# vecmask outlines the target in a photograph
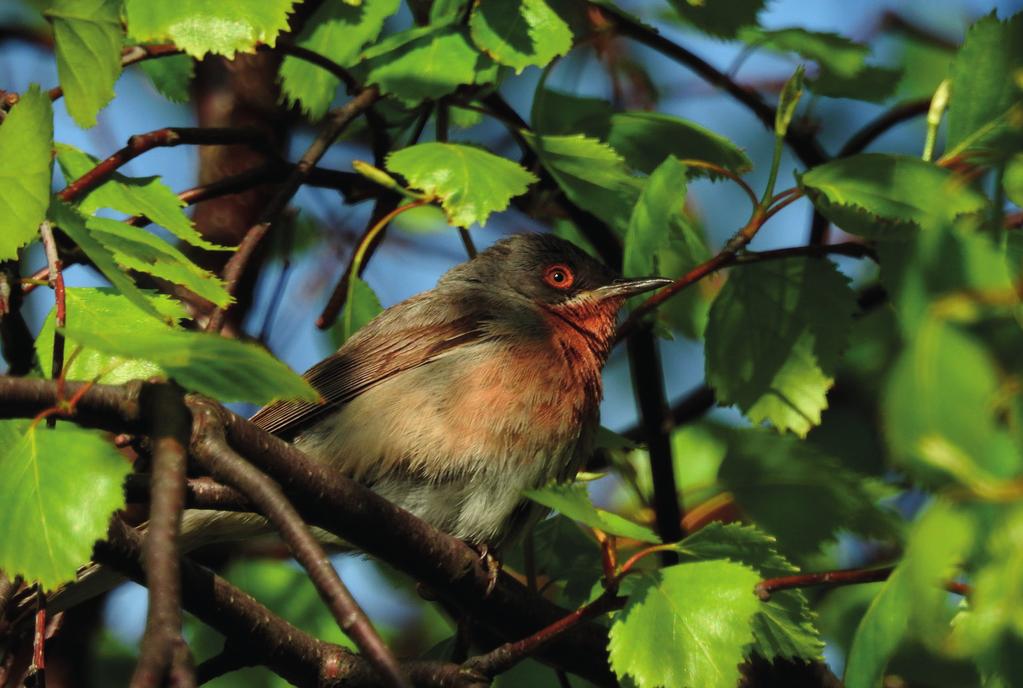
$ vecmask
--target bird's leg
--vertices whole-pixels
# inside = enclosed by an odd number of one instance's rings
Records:
[[[502,567],[500,560],[492,553],[488,544],[484,543],[485,544],[473,545],[473,548],[480,554],[480,559],[487,571],[488,581],[485,597],[489,598],[497,584]]]

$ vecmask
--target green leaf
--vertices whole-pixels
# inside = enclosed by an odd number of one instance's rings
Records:
[[[784,137],[795,114],[796,108],[803,94],[804,68],[801,64],[786,82],[782,89],[776,111],[775,124],[775,136]]]
[[[65,333],[68,339],[101,352],[132,359],[143,359],[153,362],[184,387],[226,402],[241,401],[263,404],[282,399],[317,401],[320,396],[304,379],[259,346],[206,333],[177,330],[168,327],[135,332],[129,337],[97,327],[91,322],[75,322],[69,320]]]
[[[95,239],[86,224],[87,219],[74,208],[54,198],[49,210],[49,218],[56,225],[79,247],[91,262],[115,288],[138,308],[161,320],[165,319],[153,306],[144,294],[118,265],[114,256],[106,247]]]
[[[58,75],[70,115],[80,127],[87,128],[96,124],[96,115],[114,96],[114,85],[121,72],[121,51],[123,35],[120,19],[121,0],[57,0],[45,13],[53,28]]]
[[[544,136],[526,135],[527,140],[536,152],[541,162],[571,201],[600,218],[621,234],[626,233],[633,208],[643,187],[643,181],[632,175],[621,156],[610,147],[594,139],[578,135],[566,136]]]
[[[794,52],[802,57],[815,62],[821,67],[839,76],[851,77],[860,72],[870,52],[870,47],[855,42],[836,33],[811,31],[803,28],[793,27],[774,30],[765,30],[755,26],[749,26],[740,31],[740,38],[751,46],[760,47],[776,52]]]
[[[754,640],[751,621],[760,604],[753,590],[760,576],[749,567],[723,560],[681,564],[627,578],[631,590],[626,607],[613,618],[608,646],[612,668],[620,679],[631,678],[638,688],[734,688],[739,682],[739,664],[743,661],[745,647]]]
[[[826,69],[822,69],[819,75],[809,83],[809,87],[818,95],[836,98],[849,98],[874,102],[882,102],[892,96],[899,86],[903,73],[900,69],[870,65],[865,67],[856,76],[846,77],[833,73]]]
[[[398,10],[399,0],[366,0],[356,6],[332,0],[321,4],[306,22],[296,41],[297,45],[315,52],[344,67],[351,65],[364,45],[378,36],[385,20]],[[282,93],[289,105],[299,104],[303,112],[312,120],[318,120],[325,114],[334,97],[340,83],[339,79],[325,69],[295,57],[285,56],[280,71]]]
[[[543,135],[563,135],[582,134],[590,138],[605,140],[609,134],[611,117],[615,114],[612,104],[605,99],[582,97],[544,88],[538,88],[534,95],[531,116],[533,131]]]
[[[192,245],[210,250],[235,250],[209,242],[201,236],[183,210],[186,204],[168,187],[157,176],[134,178],[115,173],[109,179],[77,202],[77,207],[84,213],[89,214],[100,208],[110,208],[131,215],[143,215],[178,238]],[[77,179],[97,165],[97,159],[67,144],[56,143],[58,163],[67,183]]]
[[[524,491],[524,495],[535,502],[559,512],[566,517],[607,533],[646,542],[660,542],[658,536],[650,529],[627,520],[613,513],[594,507],[588,496],[585,485],[581,483],[550,484],[544,488]]]
[[[405,177],[411,186],[439,198],[451,224],[464,228],[478,222],[482,227],[492,212],[505,210],[511,198],[525,193],[529,185],[537,181],[536,177],[516,163],[477,147],[459,144],[433,142],[415,145],[391,153],[387,159],[387,169]]]
[[[49,98],[33,85],[20,97],[0,126],[0,157],[4,162],[0,176],[0,260],[17,258],[19,248],[35,237],[40,223],[44,220],[49,201],[52,172],[53,119],[52,108]]]
[[[0,566],[8,576],[20,575],[28,582],[37,581],[47,591],[73,579],[79,566],[89,561],[94,543],[105,536],[110,515],[125,505],[121,485],[132,466],[100,432],[81,429],[64,422],[52,429],[22,421],[0,421],[0,436],[6,440],[0,444],[0,470],[6,478],[0,482],[0,526],[5,534],[0,540]]]
[[[633,168],[649,174],[670,155],[683,159],[695,159],[713,163],[739,174],[752,170],[752,163],[745,153],[728,139],[687,120],[669,115],[650,112],[627,112],[612,115],[610,119],[608,142]],[[715,173],[696,167],[690,167],[687,172],[690,178],[701,176],[719,177]]]
[[[873,688],[881,683],[888,660],[907,637],[918,637],[927,633],[929,624],[941,625],[941,610],[948,600],[943,586],[971,544],[972,532],[969,522],[944,502],[935,502],[913,527],[904,558],[882,587],[859,624],[850,650],[844,679],[847,688]]]
[[[987,205],[987,199],[950,171],[912,157],[882,154],[863,154],[835,160],[813,168],[799,178],[799,183],[818,210],[845,231],[870,238],[885,239],[900,239],[911,235],[922,225],[939,221],[949,221],[961,214],[979,211]]]
[[[87,322],[90,327],[110,332],[123,337],[133,337],[137,332],[148,331],[162,334],[167,328],[147,313],[142,311],[124,296],[109,288],[66,288],[65,293],[67,323],[71,326],[78,322]],[[63,375],[70,380],[94,381],[104,384],[120,384],[132,380],[142,380],[166,375],[159,366],[148,360],[127,358],[80,346],[72,340],[67,347]],[[46,377],[52,376],[53,337],[55,329],[55,310],[51,309],[36,339],[35,346],[42,371]],[[179,302],[167,296],[146,293],[145,298],[163,317],[175,323],[189,316]]]
[[[945,482],[950,478],[981,493],[992,488],[999,478],[1008,478],[1016,474],[1021,464],[1019,452],[998,418],[998,401],[1003,392],[991,357],[980,343],[972,337],[941,321],[930,319],[921,325],[892,369],[884,391],[883,402],[886,436],[893,457],[932,481]]]
[[[125,0],[124,7],[129,35],[138,42],[173,42],[194,58],[201,58],[208,53],[220,54],[232,58],[236,51],[253,52],[259,43],[275,46],[278,34],[286,29],[289,15],[295,0],[261,0],[257,3],[243,0],[177,0],[173,2],[153,2],[149,0]]]
[[[223,283],[216,275],[199,267],[178,249],[157,236],[146,231],[109,218],[91,217],[86,220],[86,225],[92,237],[112,253],[116,262],[124,269],[143,272],[182,286],[219,307],[226,307],[234,300]]]
[[[172,55],[158,59],[144,60],[139,65],[152,82],[154,86],[164,97],[173,102],[182,103],[187,102],[191,96],[190,86],[195,73],[195,62],[193,58],[187,55]]]
[[[1018,76],[1023,67],[1023,14],[1018,14],[1001,23],[993,12],[971,26],[953,63],[951,71],[951,99],[948,116],[947,149],[953,155],[969,149],[982,148],[991,153],[1011,152],[1012,148],[998,145],[998,140],[1008,129],[1014,118],[1018,138],[1019,116],[1023,95]]]
[[[382,93],[392,95],[408,103],[417,103],[423,100],[436,99],[453,92],[459,85],[477,83],[477,74],[490,64],[491,60],[477,51],[469,42],[462,28],[455,26],[417,27],[389,37],[363,52],[361,68],[365,73],[364,83],[377,85]]]
[[[353,275],[351,287],[343,309],[342,316],[331,330],[333,344],[338,348],[361,328],[383,311],[382,305],[370,286],[360,277]]]
[[[720,403],[737,405],[753,423],[768,421],[780,431],[790,430],[802,437],[820,421],[821,411],[827,407],[826,393],[833,383],[833,376],[850,331],[856,303],[847,279],[827,260],[794,258],[752,264],[733,269],[727,282],[711,308],[706,334],[706,371],[708,383],[714,388]]]
[[[770,661],[780,658],[816,661],[821,660],[824,644],[814,624],[814,616],[803,593],[798,590],[786,590],[773,593],[768,601],[761,604],[759,610],[753,618],[753,630],[756,641],[753,650]],[[684,539],[679,545],[679,551],[685,556],[699,560],[726,559],[748,566],[758,572],[764,579],[797,573],[799,569],[777,552],[775,538],[751,526],[713,522]]]
[[[670,3],[682,18],[708,34],[723,38],[735,38],[743,27],[757,24],[759,12],[765,7],[765,0],[671,0]]]
[[[1018,206],[1023,207],[1023,153],[1017,153],[1008,161],[1003,178],[1003,185],[1007,198]]]
[[[753,522],[779,538],[784,551],[803,558],[818,552],[842,530],[865,537],[892,539],[896,531],[895,519],[876,504],[882,493],[879,484],[845,467],[837,460],[810,443],[758,429],[736,430],[728,431],[728,450],[719,474],[720,483],[733,494],[737,503]]]
[[[476,45],[498,63],[509,66],[519,73],[528,66],[545,66],[558,56],[566,53],[572,48],[573,34],[569,26],[546,0],[503,0],[499,2],[482,2],[474,6],[469,23],[471,36]]]

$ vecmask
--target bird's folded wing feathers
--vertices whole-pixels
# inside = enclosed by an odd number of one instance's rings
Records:
[[[321,395],[322,402],[277,401],[261,409],[250,420],[269,432],[291,439],[295,434],[328,413],[379,383],[401,372],[429,363],[453,349],[480,340],[486,336],[478,313],[451,317],[429,312],[431,301],[416,297],[391,309],[363,328],[338,351],[308,370],[304,376]]]

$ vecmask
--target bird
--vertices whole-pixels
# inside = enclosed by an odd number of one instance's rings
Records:
[[[267,405],[251,416],[252,423],[291,442],[315,460],[364,485],[423,520],[478,549],[493,574],[500,565],[493,557],[548,510],[524,497],[523,491],[571,479],[593,451],[602,394],[601,372],[614,342],[618,312],[628,298],[672,283],[664,278],[625,279],[573,244],[552,234],[524,233],[509,236],[444,274],[435,287],[383,311],[303,375],[322,398],[317,402],[282,400]],[[259,514],[191,509],[183,512],[178,549],[185,553],[208,544],[241,540],[273,531]],[[53,609],[65,609],[115,586],[120,577],[93,563],[81,571],[76,582],[57,592],[48,603]],[[316,537],[342,551],[352,548],[331,534],[314,527]]]
[[[602,396],[601,372],[613,344],[618,312],[628,298],[671,283],[661,278],[624,279],[569,241],[551,234],[522,233],[509,236],[444,274],[434,288],[388,308],[351,336],[338,350],[303,374],[322,397],[321,402],[277,401],[257,411],[250,421],[291,442],[311,457],[357,481],[434,526],[486,552],[497,552],[547,511],[523,497],[523,491],[571,479],[592,452]],[[183,548],[254,534],[268,529],[261,517],[225,512],[187,512],[182,527]]]

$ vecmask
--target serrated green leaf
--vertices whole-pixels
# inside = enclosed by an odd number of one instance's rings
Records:
[[[862,154],[835,160],[813,168],[799,178],[799,183],[818,210],[845,231],[875,239],[901,239],[912,235],[920,226],[937,221],[950,221],[959,215],[978,211],[986,206],[988,199],[950,171],[912,157],[883,154]]]
[[[856,306],[848,281],[830,261],[797,258],[751,264],[734,270],[711,308],[706,333],[706,367],[708,383],[714,388],[720,403],[735,403],[753,423],[768,421],[780,431],[790,430],[802,437],[819,422],[840,356],[846,344]]]
[[[735,38],[743,27],[757,24],[759,14],[766,4],[764,0],[669,0],[672,6],[684,20],[701,30],[711,35],[723,38]]]
[[[153,2],[149,0],[125,0],[124,7],[129,36],[139,42],[160,42],[171,41],[195,58],[202,58],[206,53],[222,54],[231,59],[237,51],[253,52],[258,44],[263,43],[273,47],[280,32],[284,31],[295,0],[263,0],[254,3],[243,0],[178,0],[174,2]]]
[[[1020,72],[1023,68],[1023,12],[1001,23],[993,12],[971,26],[953,63],[951,71],[951,99],[948,116],[948,133],[947,144],[950,154],[957,154],[969,149],[983,149],[989,153],[1001,155],[1013,148],[998,145],[998,141],[1009,129],[1014,127],[1016,139],[1020,134],[1019,115],[1013,127],[1009,113],[1014,110],[1023,115],[1023,89],[1018,81]]]
[[[140,331],[164,332],[166,327],[147,313],[140,310],[124,296],[109,288],[66,288],[65,293],[67,323],[88,322],[89,326],[130,338]],[[104,384],[120,384],[132,380],[146,379],[166,375],[153,361],[116,356],[78,345],[72,340],[67,346],[66,358],[69,362],[63,369],[64,378],[71,380],[95,381]],[[52,374],[53,337],[55,329],[55,310],[51,309],[36,339],[35,345],[42,372],[49,378]],[[145,293],[145,299],[165,318],[175,323],[188,317],[184,307],[177,301],[167,296]]]
[[[492,61],[473,47],[467,38],[463,28],[451,25],[440,27],[419,27],[407,30],[381,41],[363,53],[361,71],[365,74],[364,83],[377,85],[384,94],[392,95],[408,103],[417,103],[423,100],[436,99],[452,93],[459,85],[477,83],[478,76]]]
[[[580,483],[551,484],[536,490],[525,490],[523,494],[535,502],[559,512],[566,517],[610,534],[638,540],[642,542],[660,542],[658,536],[650,529],[627,520],[613,513],[594,507],[588,496],[585,485]]]
[[[892,369],[885,387],[883,401],[886,437],[893,457],[922,477],[939,482],[952,480],[982,493],[1000,478],[1008,478],[1016,474],[1023,461],[1011,437],[997,419],[997,399],[1003,392],[991,357],[978,341],[950,325],[931,319],[922,324]]]
[[[868,65],[853,76],[845,77],[823,68],[816,78],[808,83],[809,88],[818,95],[836,98],[848,98],[873,102],[883,102],[895,93],[902,78],[902,69]]]
[[[383,308],[378,298],[369,285],[360,277],[353,275],[351,287],[343,309],[342,316],[331,330],[333,344],[338,348],[361,328],[382,312]]]
[[[499,63],[511,67],[518,73],[528,66],[545,66],[558,56],[566,53],[572,48],[573,34],[569,26],[546,0],[493,0],[476,4],[472,11],[469,22],[471,36],[476,45]]]
[[[135,178],[125,176],[115,172],[109,179],[77,202],[77,206],[83,213],[90,214],[100,208],[108,208],[132,215],[143,215],[178,238],[192,245],[209,250],[235,250],[209,242],[201,236],[183,210],[186,204],[156,176]],[[56,147],[58,163],[67,183],[76,180],[94,167],[99,160],[67,144],[57,143]]]
[[[819,66],[837,75],[845,77],[855,76],[861,69],[870,53],[870,48],[836,33],[811,31],[803,28],[792,27],[775,30],[767,30],[754,26],[748,26],[741,31],[739,37],[749,45],[777,52],[794,52],[804,58],[817,62]]]
[[[114,85],[121,72],[121,50],[124,36],[120,20],[121,0],[57,0],[45,13],[53,28],[58,75],[69,113],[78,125],[85,128],[95,125],[97,113],[114,98]]]
[[[116,262],[123,268],[149,274],[182,286],[219,307],[226,307],[234,300],[223,282],[214,274],[201,268],[175,247],[162,239],[142,229],[109,218],[91,217],[86,220],[86,225],[93,238],[112,253]]]
[[[415,145],[391,153],[387,159],[387,169],[405,177],[411,186],[439,198],[451,224],[466,227],[478,222],[482,227],[492,212],[505,210],[511,198],[525,193],[529,185],[537,181],[536,177],[518,164],[477,147],[460,144],[434,142]]]
[[[0,157],[4,162],[0,176],[0,260],[17,259],[18,249],[35,237],[40,224],[45,218],[49,200],[52,173],[53,119],[52,108],[49,98],[33,85],[20,97],[0,126]]]
[[[784,137],[795,114],[795,110],[802,96],[804,79],[804,68],[801,64],[786,82],[782,89],[776,111],[775,124],[775,136]]]
[[[166,98],[172,102],[181,103],[187,102],[191,96],[190,86],[195,73],[195,60],[187,55],[171,55],[157,59],[146,60],[140,63],[141,68],[151,81],[156,89]]]
[[[55,196],[48,212],[49,219],[83,251],[92,264],[116,289],[141,310],[160,320],[164,320],[163,316],[156,310],[143,293],[119,266],[111,252],[93,237],[86,224],[87,219],[74,208],[60,201]]]
[[[821,660],[824,644],[814,624],[814,616],[803,593],[797,589],[772,593],[770,600],[761,604],[753,620],[753,630],[756,640],[753,650],[770,661],[780,658],[816,661]],[[777,551],[775,538],[751,526],[713,522],[685,539],[678,545],[680,553],[697,560],[726,559],[743,564],[755,570],[765,579],[795,573],[800,570]]]
[[[717,560],[681,564],[627,578],[631,590],[625,608],[615,616],[611,628],[608,648],[612,667],[620,679],[628,677],[640,688],[734,688],[740,679],[739,664],[743,661],[745,648],[753,641],[752,619],[761,604],[752,592],[760,577],[755,571],[738,563]]]
[[[364,45],[378,36],[385,20],[398,10],[399,0],[364,0],[358,7],[335,1],[322,3],[307,21],[296,39],[297,45],[315,52],[344,67],[350,67]],[[334,97],[340,82],[334,75],[320,67],[295,57],[285,56],[280,68],[282,94],[289,105],[298,104],[310,119],[318,120],[325,114]]]
[[[607,145],[597,140],[579,135],[567,136],[544,136],[526,135],[527,140],[536,152],[542,163],[571,201],[602,219],[623,236],[627,229],[633,208],[643,187],[643,181],[632,175],[621,156]]]
[[[947,595],[942,587],[970,545],[971,533],[970,524],[944,502],[937,502],[921,517],[911,533],[904,558],[882,587],[859,624],[851,645],[844,679],[847,688],[873,688],[881,683],[885,667],[899,645],[908,637],[920,637],[928,632],[927,626],[936,622],[935,616],[947,602]]]
[[[128,337],[95,327],[92,323],[69,321],[64,333],[68,339],[99,351],[127,358],[148,360],[159,366],[173,379],[184,387],[226,402],[243,401],[263,404],[282,399],[317,401],[320,396],[304,379],[259,346],[206,333],[177,330],[168,327],[137,332]]]
[[[644,112],[615,113],[611,118],[607,142],[625,158],[629,165],[638,170],[649,173],[669,155],[682,159],[694,159],[714,163],[739,174],[752,170],[752,163],[740,148],[724,137],[684,119],[660,113]],[[719,177],[703,168],[692,167],[687,170],[690,178],[702,176]]]
[[[879,508],[877,502],[881,492],[879,484],[849,469],[811,444],[762,430],[749,429],[728,431],[728,450],[719,472],[720,483],[733,494],[737,503],[753,522],[780,539],[780,549],[801,558],[818,552],[842,530],[866,537],[892,539],[896,532],[894,516]],[[806,518],[806,514],[814,514],[812,519]],[[783,509],[778,508],[779,504],[788,505]]]
[[[0,421],[0,436],[17,441],[3,443],[0,453],[0,468],[6,478],[0,482],[0,527],[6,535],[0,539],[0,566],[8,576],[20,575],[28,582],[37,581],[46,591],[74,579],[78,566],[88,562],[94,543],[105,535],[110,516],[125,505],[121,485],[132,466],[102,434],[63,423],[52,429],[22,421]]]

